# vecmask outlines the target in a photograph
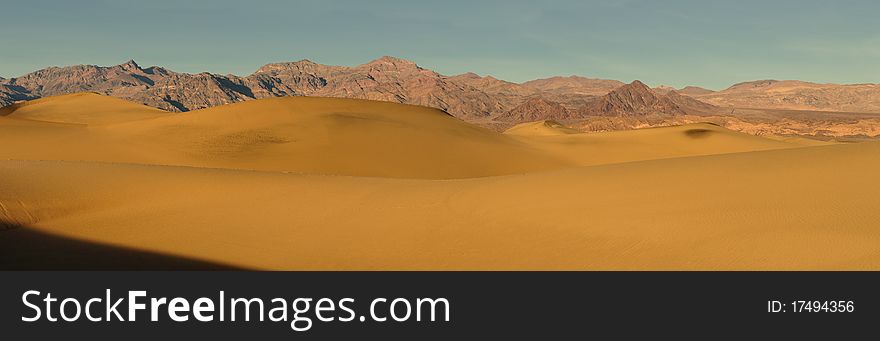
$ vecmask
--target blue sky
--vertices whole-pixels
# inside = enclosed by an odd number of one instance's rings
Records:
[[[880,1],[743,0],[661,1],[624,0],[616,1],[379,1],[263,1],[151,0],[18,1],[0,0],[0,76],[10,78],[47,66],[81,64],[114,65],[133,58],[143,66],[160,65],[177,71],[248,75],[265,63],[306,59],[325,64],[356,65],[387,54],[413,60],[420,65],[449,75],[470,71],[516,82],[557,75],[577,75],[630,81],[637,78],[651,85],[696,85],[720,90],[736,82],[759,79],[799,79],[818,82],[857,83],[880,82]]]

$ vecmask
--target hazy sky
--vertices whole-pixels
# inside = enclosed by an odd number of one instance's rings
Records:
[[[470,71],[516,82],[557,75],[577,75],[630,81],[637,78],[651,85],[697,85],[717,89],[742,81],[760,79],[798,79],[820,82],[853,83],[880,82],[880,1],[735,0],[663,1],[650,0],[592,1],[438,1],[338,1],[150,0],[20,1],[0,0],[0,76],[11,78],[46,66],[80,64],[114,65],[133,58],[143,66],[160,65],[176,71],[248,75],[265,63],[306,59],[325,64],[357,65],[387,54],[413,60],[420,65],[448,75]]]

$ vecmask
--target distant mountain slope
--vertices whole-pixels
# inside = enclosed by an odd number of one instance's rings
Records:
[[[169,111],[181,112],[262,98],[286,96],[310,96],[367,99],[420,105],[442,109],[464,120],[485,120],[504,115],[518,107],[522,110],[537,103],[525,104],[529,99],[536,97],[562,105],[566,111],[577,113],[588,103],[624,84],[615,80],[593,79],[576,76],[539,79],[520,84],[470,73],[453,76],[445,76],[406,60],[386,56],[364,64],[350,67],[318,64],[308,60],[267,64],[249,76],[222,75],[206,73],[191,74],[175,72],[158,66],[143,68],[132,60],[113,66],[82,65],[46,68],[13,79],[0,79],[0,107],[24,100],[81,92],[94,92],[125,99]],[[553,108],[557,113],[542,112],[522,113],[528,117],[560,117],[558,108]]]
[[[284,96],[312,96],[369,99],[427,106],[445,110],[460,118],[479,118],[501,113],[518,104],[517,99],[498,99],[489,94],[490,89],[482,90],[461,79],[450,78],[420,67],[413,62],[391,57],[383,57],[365,64],[351,67],[321,65],[305,60],[297,62],[269,64],[262,67],[255,73],[246,77],[204,73],[194,74],[178,73],[159,67],[142,68],[133,61],[110,67],[86,65],[47,68],[16,78],[0,81],[0,98],[4,106],[20,100],[87,91],[110,95],[170,111],[187,111],[260,98]]]
[[[427,106],[445,110],[460,118],[472,118],[485,117],[505,110],[506,104],[490,95],[485,91],[474,86],[420,67],[411,61],[386,56],[368,63],[352,67],[326,66],[306,61],[291,63],[272,64],[265,66],[252,75],[245,78],[245,83],[255,90],[258,97],[298,95],[368,99]]]
[[[546,92],[557,94],[581,94],[599,96],[606,94],[612,90],[624,85],[624,83],[616,80],[594,79],[577,76],[570,76],[568,77],[554,77],[529,81],[523,83],[522,85],[526,87]]]
[[[500,116],[496,117],[496,121],[513,122],[527,122],[549,120],[569,120],[578,118],[577,114],[567,109],[559,103],[547,100],[540,97],[536,97],[530,99]]]
[[[700,100],[720,106],[729,107],[784,109],[844,111],[857,112],[880,112],[880,84],[851,84],[847,85],[833,84],[821,84],[790,80],[781,81],[773,80],[761,80],[736,84],[722,91],[707,94],[697,95]]]
[[[27,90],[15,85],[5,84],[6,79],[0,78],[0,107],[4,107],[12,104],[16,102],[26,100],[32,99],[35,97],[29,95]]]
[[[157,66],[143,68],[133,61],[110,67],[86,65],[46,68],[16,78],[0,79],[0,106],[7,106],[17,102],[49,96],[81,92],[94,92],[125,99],[169,111],[186,111],[261,98],[285,96],[311,96],[368,99],[427,106],[444,110],[461,119],[484,124],[531,119],[551,119],[570,120],[597,116],[640,116],[648,114],[692,114],[718,110],[704,102],[722,107],[864,112],[880,113],[880,85],[872,84],[842,85],[770,80],[739,83],[721,92],[690,86],[678,90],[667,86],[634,88],[616,80],[596,79],[577,76],[548,78],[516,83],[470,73],[448,76],[421,67],[412,61],[386,56],[361,65],[351,66],[334,66],[318,64],[308,60],[267,64],[248,76],[179,73]]]
[[[696,99],[691,96],[683,95],[678,89],[665,94],[669,99],[685,112],[689,114],[700,114],[717,113],[719,108],[715,106]]]
[[[194,74],[176,73],[160,67],[141,68],[136,62],[131,60],[123,64],[107,67],[88,65],[81,65],[65,67],[52,67],[36,71],[20,77],[3,81],[3,85],[16,87],[21,95],[29,99],[81,92],[95,92],[129,100],[169,111],[185,111],[241,101],[254,98],[251,91],[243,85],[241,79],[235,76],[224,76],[205,73]]]
[[[620,87],[601,97],[599,100],[592,103],[585,109],[590,115],[611,116],[644,115],[652,113],[675,114],[682,114],[683,112],[667,97],[657,93],[638,80]]]
[[[694,96],[710,94],[715,92],[715,91],[707,89],[701,87],[691,86],[687,86],[683,88],[676,91],[683,95]]]
[[[714,93],[715,91],[707,89],[701,87],[691,86],[686,86],[680,89],[675,89],[674,87],[663,85],[653,88],[653,90],[659,93],[664,94],[674,91],[682,95],[691,96],[705,95],[706,94]]]
[[[640,81],[636,80],[612,91],[586,106],[583,112],[584,116],[615,116],[626,117],[631,116],[635,117],[653,115],[677,115],[694,114],[706,111],[712,111],[714,107],[686,96],[681,95],[674,91],[670,90],[665,94],[658,93]]]

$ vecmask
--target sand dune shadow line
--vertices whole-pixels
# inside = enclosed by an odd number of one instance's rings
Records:
[[[232,266],[205,261],[115,246],[73,239],[46,233],[16,223],[0,220],[0,270],[244,270]]]

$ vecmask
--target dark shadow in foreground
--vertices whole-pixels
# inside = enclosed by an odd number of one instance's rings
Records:
[[[215,263],[114,246],[77,240],[49,234],[18,225],[0,221],[0,270],[243,270],[231,266]]]

